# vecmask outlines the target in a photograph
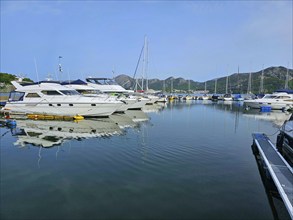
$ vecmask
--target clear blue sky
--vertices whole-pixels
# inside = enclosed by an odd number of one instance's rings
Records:
[[[112,77],[114,69],[115,75],[126,74],[132,77],[146,34],[149,41],[149,60],[148,77],[164,79],[170,76],[201,81],[205,81],[237,72],[238,64],[241,72],[260,71],[262,67],[279,66],[292,67],[292,55],[293,51],[292,38],[292,19],[293,1],[145,1],[9,1],[1,0],[1,66],[0,71],[18,75],[23,74],[32,79],[37,80],[35,64],[36,63],[39,80],[44,80],[50,73],[54,79],[83,79],[87,76],[106,77]],[[58,56],[62,56],[63,74],[59,77],[58,68]]]

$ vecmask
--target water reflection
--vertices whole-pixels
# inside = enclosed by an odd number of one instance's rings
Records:
[[[121,135],[125,133],[124,128],[129,128],[140,127],[140,123],[149,120],[148,116],[143,111],[137,110],[126,111],[126,114],[116,114],[112,115],[108,118],[101,118],[88,119],[77,121],[65,121],[43,120],[16,119],[17,127],[11,128],[10,132],[18,139],[13,144],[21,148],[26,147],[28,143],[34,146],[39,146],[47,148],[59,145],[61,145],[64,141],[73,139],[80,140],[88,138],[109,137],[116,135]],[[6,131],[7,134],[10,131]]]
[[[49,219],[84,219],[84,213],[89,213],[95,219],[134,219],[145,218],[160,219],[164,218],[207,219],[273,219],[255,162],[250,148],[252,131],[273,132],[271,124],[261,119],[252,119],[249,115],[259,115],[259,112],[246,112],[241,103],[220,101],[218,102],[194,100],[168,103],[163,111],[155,106],[148,106],[148,113],[141,111],[128,111],[124,114],[117,114],[105,119],[88,119],[78,122],[17,120],[17,127],[13,131],[14,137],[4,128],[1,150],[1,183],[3,188],[1,209],[4,217],[11,219],[39,219],[39,216],[45,216]],[[14,141],[19,146],[21,145],[30,150],[21,150],[13,146]],[[276,120],[268,116],[276,113],[272,112],[263,114],[269,120]],[[36,161],[42,164],[41,169],[36,169]],[[23,180],[21,184],[15,185],[19,178]],[[19,210],[20,214],[9,210]],[[277,112],[282,115],[287,113]],[[31,145],[42,147],[37,148]]]
[[[256,120],[260,120],[269,121],[273,122],[275,126],[279,127],[283,125],[284,121],[289,119],[291,114],[290,112],[284,112],[277,110],[273,110],[270,112],[262,112],[257,109],[251,109],[249,110],[244,110],[243,114],[245,117],[249,117],[254,119]]]
[[[125,114],[135,122],[141,122],[149,120],[149,119],[147,115],[147,114],[140,110],[133,110],[129,111],[126,111]]]
[[[262,112],[258,109],[251,109],[247,110],[241,101],[235,102],[237,101],[220,101],[214,102],[210,100],[192,100],[191,102],[181,101],[176,101],[168,103],[166,108],[172,112],[174,110],[181,110],[186,109],[189,111],[194,108],[198,108],[200,106],[204,105],[205,108],[211,108],[218,111],[223,111],[228,114],[234,115],[234,132],[235,134],[239,125],[240,116],[243,116],[247,118],[251,118],[257,120],[261,120],[268,121],[272,122],[274,127],[281,127],[284,122],[290,118],[291,113],[286,111],[285,112],[278,110],[273,110],[269,112]],[[207,117],[206,115],[206,111],[203,111],[203,117]],[[226,117],[226,113],[224,116]]]
[[[17,120],[17,128],[21,131],[16,133],[18,140],[13,144],[23,147],[27,144],[31,144],[35,146],[50,147],[55,145],[59,145],[68,139],[79,139],[88,138],[109,136],[121,134],[123,132],[118,125],[111,120],[112,119],[106,118],[108,119],[83,120],[75,122],[73,121],[52,121],[30,120]]]

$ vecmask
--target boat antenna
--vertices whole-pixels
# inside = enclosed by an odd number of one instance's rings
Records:
[[[59,60],[58,69],[61,77],[61,73],[63,72],[61,64],[61,59],[64,57],[60,56],[58,58]]]
[[[71,84],[71,82],[69,70],[67,70],[68,80],[69,80],[69,84]]]
[[[36,70],[38,85],[39,83],[39,79],[37,65],[36,58],[34,58],[35,68],[35,72]]]

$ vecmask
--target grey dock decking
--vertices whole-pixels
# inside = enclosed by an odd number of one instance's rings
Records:
[[[292,220],[293,218],[293,169],[284,159],[270,140],[265,134],[259,133],[252,133],[254,145],[256,145],[260,155],[265,163],[272,178],[287,209]]]

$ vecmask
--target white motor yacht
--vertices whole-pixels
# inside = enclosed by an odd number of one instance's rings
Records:
[[[285,110],[292,109],[293,107],[293,90],[278,90],[271,94],[267,94],[263,97],[258,99],[246,100],[244,100],[244,105],[245,103],[246,107],[259,109],[263,107],[269,107],[272,109],[280,110],[285,109]]]
[[[105,78],[99,78],[88,77],[86,80],[87,84],[103,92],[104,93],[117,95],[117,94],[122,98],[126,98],[129,100],[135,100],[135,102],[131,104],[129,103],[128,111],[129,110],[134,110],[132,109],[138,110],[142,109],[143,106],[150,101],[150,99],[140,96],[138,97],[131,94],[130,91],[125,89],[121,86],[116,83],[113,79]],[[127,103],[127,100],[123,100],[126,101]]]
[[[86,117],[105,117],[110,115],[123,105],[122,101],[111,100],[98,97],[87,97],[82,95],[75,90],[64,86],[52,81],[44,81],[36,83],[26,84],[21,84],[13,80],[12,83],[16,88],[16,90],[10,93],[9,99],[2,110],[5,112],[13,113],[36,114],[71,116],[80,115]]]
[[[116,100],[123,102],[124,104],[119,107],[116,111],[117,112],[125,112],[129,107],[130,106],[136,102],[136,99],[123,96],[113,96],[102,92],[96,88],[79,79],[77,80],[71,81],[67,81],[60,83],[63,85],[67,87],[75,90],[81,94],[85,96],[94,97],[98,97],[104,100],[109,100],[118,101]]]

